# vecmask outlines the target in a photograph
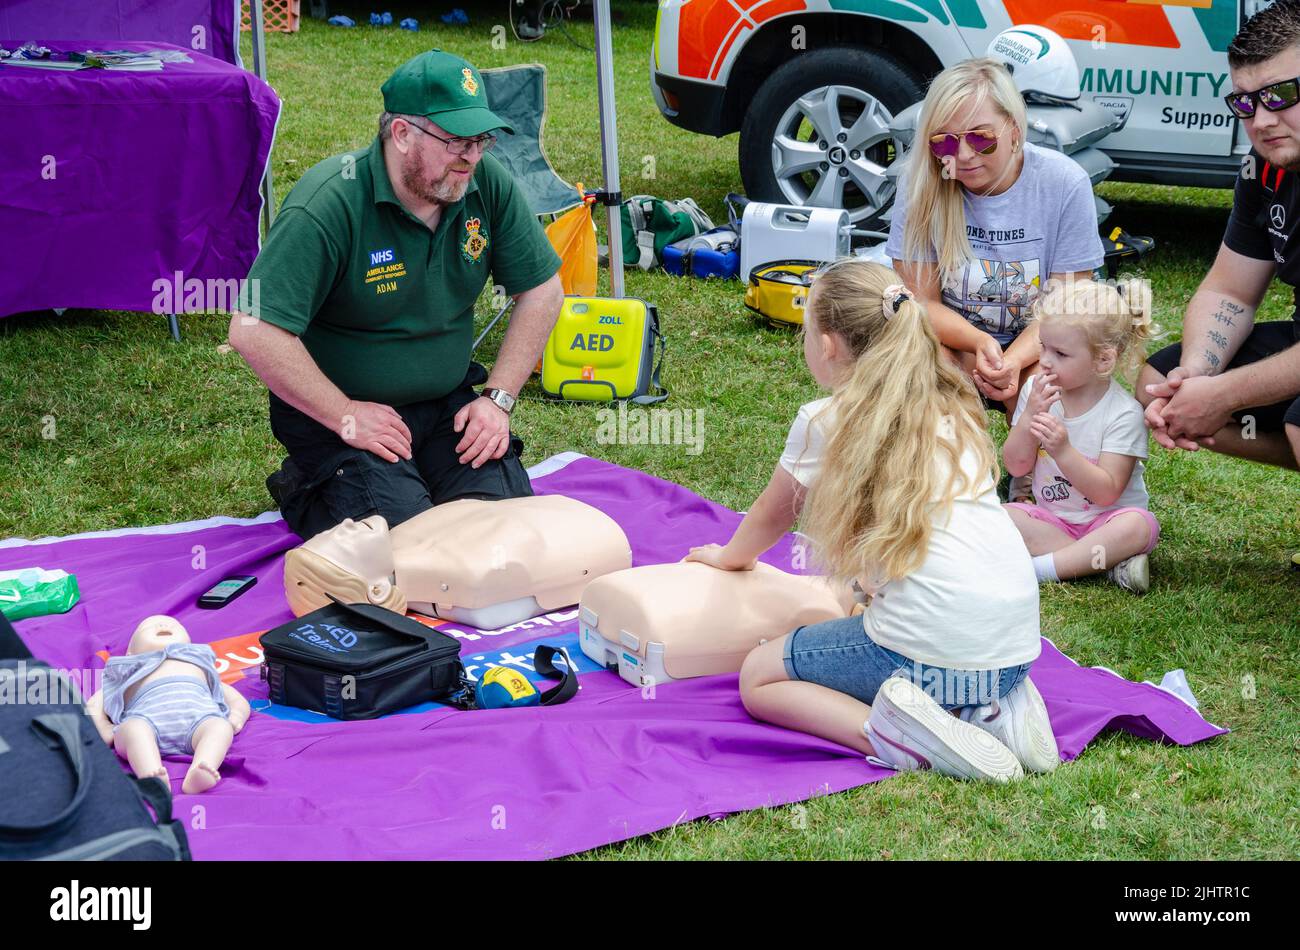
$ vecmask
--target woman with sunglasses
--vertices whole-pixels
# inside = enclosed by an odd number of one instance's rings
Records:
[[[939,74],[931,83],[897,191],[886,251],[909,288],[923,301],[943,346],[971,377],[991,405],[1013,411],[1022,383],[1035,372],[1040,346],[1031,320],[1031,306],[1050,279],[1087,278],[1104,261],[1091,185],[1087,173],[1066,155],[1026,143],[1026,112],[1023,98],[1002,62],[984,58],[962,61]]]

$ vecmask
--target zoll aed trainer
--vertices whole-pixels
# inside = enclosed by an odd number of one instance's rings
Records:
[[[659,330],[657,311],[654,306],[636,298],[567,297],[543,354],[541,374],[542,388],[547,395],[568,400],[607,401],[626,399],[639,404],[658,403],[669,395],[660,382],[665,339]],[[659,350],[659,362],[654,361],[656,342]]]

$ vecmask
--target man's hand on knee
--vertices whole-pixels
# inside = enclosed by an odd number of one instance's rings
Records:
[[[412,456],[412,437],[409,429],[398,412],[390,406],[373,402],[349,401],[336,431],[344,442],[351,447],[369,451],[389,462],[397,462],[399,458],[410,460]]]
[[[461,464],[469,463],[475,470],[488,461],[500,458],[506,453],[510,443],[509,415],[491,400],[485,397],[480,397],[462,408],[454,417],[454,431],[465,433],[455,448]]]

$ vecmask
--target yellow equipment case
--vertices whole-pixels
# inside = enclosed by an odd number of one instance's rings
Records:
[[[768,263],[755,268],[750,275],[744,302],[747,307],[775,322],[802,326],[811,278],[817,269],[822,266],[822,262],[797,260],[785,260]]]

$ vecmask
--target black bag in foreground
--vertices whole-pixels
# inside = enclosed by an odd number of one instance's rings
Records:
[[[272,702],[317,711],[341,720],[372,719],[428,700],[465,708],[472,695],[459,654],[459,642],[451,636],[392,611],[370,604],[345,604],[337,601],[263,634],[261,642],[265,658],[262,670]]]
[[[173,819],[169,784],[156,778],[138,779],[125,772],[116,754],[101,739],[73,683],[64,675],[35,660],[0,660],[0,745],[0,860],[190,860],[184,825]]]

